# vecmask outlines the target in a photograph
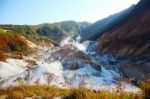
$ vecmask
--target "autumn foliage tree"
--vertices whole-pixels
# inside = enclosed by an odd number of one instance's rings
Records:
[[[12,51],[22,51],[27,49],[28,48],[27,44],[28,45],[26,40],[21,36],[17,34],[11,32],[3,31],[5,30],[0,30],[0,50],[5,52]]]
[[[4,61],[5,63],[6,59],[6,55],[4,53],[0,51],[0,61]]]

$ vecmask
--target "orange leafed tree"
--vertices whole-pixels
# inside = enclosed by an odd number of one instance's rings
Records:
[[[6,55],[4,53],[0,51],[0,61],[4,61],[5,63],[6,59]]]
[[[0,33],[0,50],[5,52],[12,51],[19,51],[26,50],[27,46],[27,41],[19,35],[14,33],[9,32],[5,32],[1,30]]]

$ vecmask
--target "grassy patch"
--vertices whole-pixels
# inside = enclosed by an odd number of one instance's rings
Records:
[[[6,89],[1,89],[0,92],[0,96],[8,95],[7,96],[7,98],[10,99],[22,99],[28,97],[39,97],[43,99],[52,99],[54,97],[61,97],[63,99],[142,99],[142,96],[136,94],[126,93],[116,94],[118,93],[113,93],[105,91],[103,91],[95,92],[84,88],[72,89],[61,89],[54,86],[34,85],[31,86],[27,85],[19,85],[21,86],[11,87],[10,87]]]
[[[140,83],[139,86],[144,92],[144,99],[150,99],[150,79],[146,80],[148,81],[142,82]]]

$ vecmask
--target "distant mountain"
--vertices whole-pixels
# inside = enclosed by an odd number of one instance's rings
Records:
[[[70,37],[74,38],[78,35],[81,34],[82,31],[86,28],[91,25],[89,22],[83,22],[67,21],[62,21],[64,22],[51,23],[47,23],[36,25],[0,25],[0,28],[2,28],[6,30],[12,31],[19,34],[23,35],[31,40],[36,41],[34,40],[44,39],[48,40],[48,39],[52,42],[56,44],[58,44],[62,41],[61,40],[69,36]]]
[[[148,57],[150,53],[150,18],[149,20],[150,14],[150,5],[149,7],[150,1],[148,0],[141,0],[131,12],[130,12],[125,20],[123,20],[123,22],[117,25],[113,28],[104,33],[103,35],[99,37],[99,39],[101,42],[99,51],[105,52],[118,53],[119,56],[124,56],[129,57],[133,56],[136,57],[143,56],[143,55]]]
[[[103,19],[96,22],[90,26],[85,29],[84,30],[81,35],[81,39],[82,37],[81,42],[82,42],[86,40],[94,40],[101,36],[102,34],[108,31],[112,28],[118,24],[120,24],[128,15],[133,9],[135,6],[136,5],[132,5],[131,7],[120,12],[115,14]]]
[[[88,22],[84,21],[86,22],[78,22],[79,27],[80,27],[81,32],[82,34],[85,30],[86,29],[92,25],[92,23]]]
[[[83,22],[67,21],[62,21],[64,22],[60,22],[51,24],[43,24],[39,25],[39,28],[37,29],[37,33],[41,35],[48,36],[52,38],[54,38],[54,40],[60,41],[65,38],[69,36],[69,37],[73,37],[73,38],[80,34],[82,33],[80,32],[84,31],[82,30],[86,28],[91,24],[87,22]]]

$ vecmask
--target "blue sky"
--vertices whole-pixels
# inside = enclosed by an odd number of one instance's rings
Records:
[[[0,24],[31,24],[50,23],[57,22],[66,20],[85,21],[94,22],[105,17],[129,7],[130,6],[133,4],[135,4],[140,0],[0,0]]]

